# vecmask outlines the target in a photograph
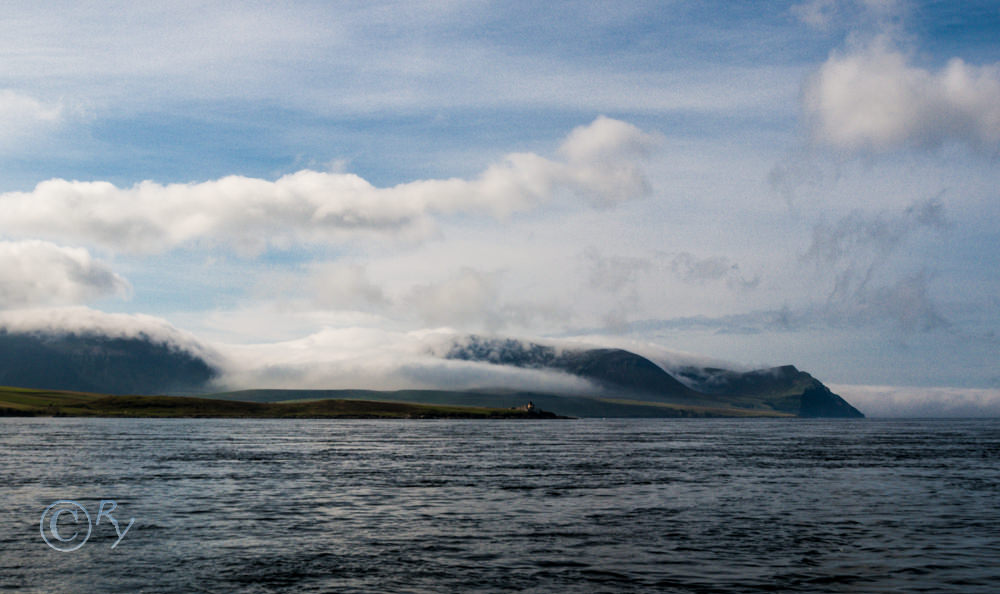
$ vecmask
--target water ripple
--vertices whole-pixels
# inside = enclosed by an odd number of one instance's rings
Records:
[[[491,592],[513,590],[532,592],[1000,592],[1000,510],[1000,421],[587,420],[570,422],[121,419],[0,419],[0,488],[5,504],[0,517],[0,588],[23,591],[268,592]],[[101,524],[84,547],[71,553],[54,552],[39,538],[39,517],[48,504],[62,498],[81,502],[95,517],[101,499],[116,500],[119,518],[136,517],[136,524],[114,550],[115,531]]]

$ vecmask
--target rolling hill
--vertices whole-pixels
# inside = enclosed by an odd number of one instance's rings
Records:
[[[125,396],[75,392],[0,387],[0,416],[80,416],[138,418],[411,418],[526,419],[559,419],[555,414],[540,410],[510,409],[464,406],[448,406],[348,399],[328,399],[288,402],[254,402],[174,396]]]

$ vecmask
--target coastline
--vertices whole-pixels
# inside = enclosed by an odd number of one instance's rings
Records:
[[[125,418],[301,418],[379,419],[384,418],[419,419],[453,418],[474,419],[566,419],[571,418],[540,410],[512,409],[344,399],[326,399],[264,403],[181,396],[162,396],[112,395],[2,387],[0,391],[0,417],[102,417]]]

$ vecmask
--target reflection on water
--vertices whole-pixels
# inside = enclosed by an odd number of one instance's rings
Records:
[[[0,588],[34,591],[306,591],[371,592],[613,591],[742,592],[755,590],[814,592],[901,591],[1000,592],[1000,421],[613,420],[549,421],[398,421],[119,419],[28,419],[0,419]],[[134,516],[135,524],[114,550],[116,531],[104,521],[81,549],[63,554],[50,549],[40,537],[40,517],[47,506],[62,498],[80,502],[95,517],[101,500],[115,500],[122,527]]]

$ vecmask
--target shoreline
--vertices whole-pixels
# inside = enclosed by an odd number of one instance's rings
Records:
[[[548,411],[469,406],[445,405],[352,399],[324,399],[288,402],[254,402],[182,396],[160,396],[116,395],[17,388],[0,388],[0,417],[93,417],[116,418],[231,418],[374,419],[389,418],[414,419],[569,419]]]

